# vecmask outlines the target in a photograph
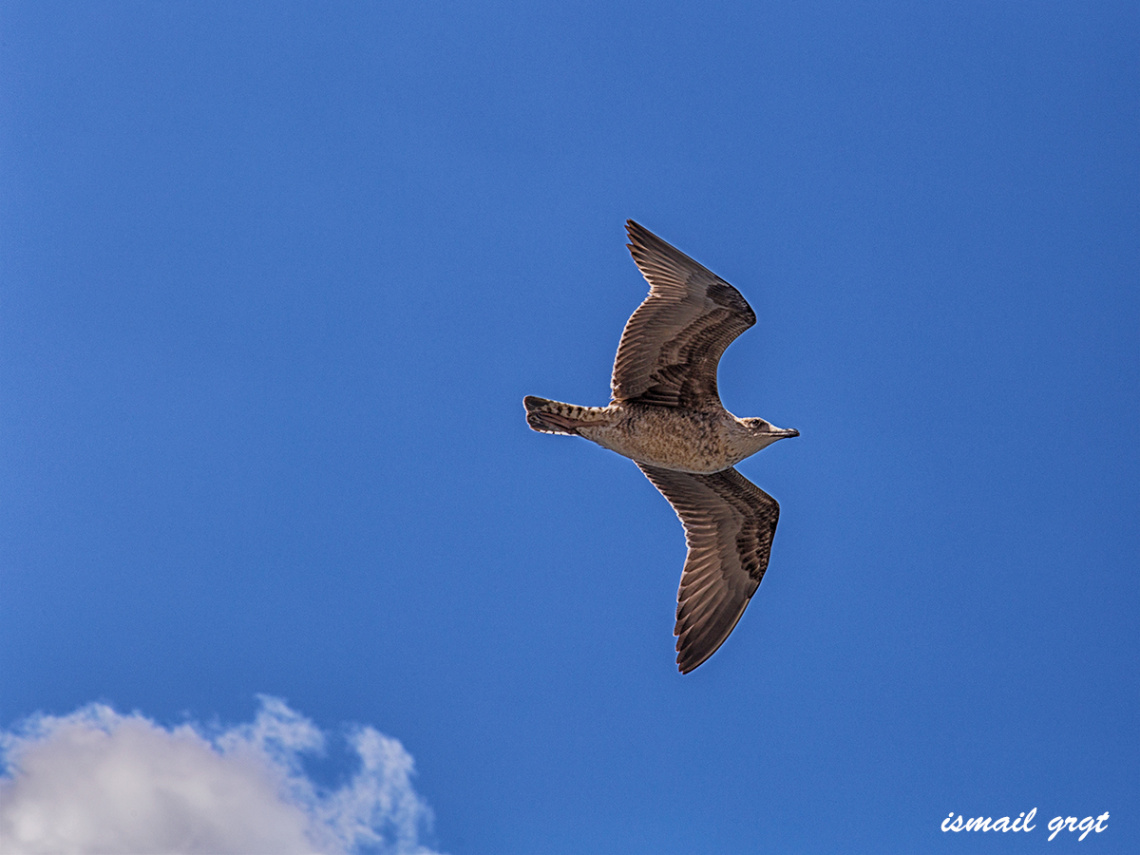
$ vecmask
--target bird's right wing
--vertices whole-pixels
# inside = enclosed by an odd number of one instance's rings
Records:
[[[679,589],[676,627],[678,668],[687,674],[708,659],[731,633],[759,585],[766,570],[779,514],[779,503],[732,468],[708,476],[669,470],[638,463],[639,467],[672,506],[683,524],[688,550]]]

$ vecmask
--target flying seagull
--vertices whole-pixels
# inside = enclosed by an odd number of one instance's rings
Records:
[[[539,432],[581,436],[633,460],[670,503],[684,526],[688,550],[679,588],[675,635],[679,671],[686,674],[705,662],[732,632],[765,574],[779,514],[778,502],[735,470],[735,464],[782,438],[799,436],[797,429],[781,429],[760,418],[737,418],[724,408],[718,396],[716,376],[719,359],[730,342],[757,322],[755,313],[737,289],[631,219],[626,223],[632,257],[650,286],[650,293],[626,323],[618,348],[611,385],[613,399],[607,407],[585,407],[529,396],[524,399],[528,425]]]

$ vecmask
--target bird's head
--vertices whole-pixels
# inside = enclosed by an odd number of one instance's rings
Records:
[[[748,428],[751,434],[758,438],[766,438],[773,442],[780,439],[799,436],[799,431],[795,429],[784,429],[778,428],[761,418],[747,418],[741,420]]]

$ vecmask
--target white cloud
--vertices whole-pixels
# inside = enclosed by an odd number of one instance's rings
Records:
[[[360,768],[348,783],[334,790],[319,787],[303,772],[301,754],[323,752],[326,735],[279,699],[261,696],[261,708],[253,722],[217,732],[190,723],[168,729],[139,714],[121,715],[103,704],[91,704],[67,716],[35,715],[10,732],[0,733],[3,775],[0,779],[0,849],[7,855],[62,853],[121,855],[256,853],[383,853],[387,855],[433,855],[418,839],[431,823],[431,811],[411,785],[414,761],[399,742],[369,727],[356,727],[348,734],[349,745],[359,758]]]

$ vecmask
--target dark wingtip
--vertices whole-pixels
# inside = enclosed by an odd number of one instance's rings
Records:
[[[678,655],[677,660],[678,669],[681,674],[689,674],[705,662],[711,657],[711,653],[695,661],[691,655],[687,656],[682,653]]]
[[[626,228],[629,241],[627,247],[631,254],[639,265],[652,253],[659,253],[665,255],[673,254],[683,260],[693,264],[699,264],[651,231],[632,219],[627,219]]]
[[[637,246],[643,243],[645,234],[650,234],[648,230],[632,219],[627,219],[626,224],[626,229],[629,240],[627,247],[632,253]]]
[[[682,637],[678,637],[676,646],[677,654],[676,663],[681,674],[688,674],[707,661],[720,646],[719,642],[710,649],[698,652],[698,647],[707,647],[703,643],[699,645],[688,642]],[[677,609],[680,610],[680,603]]]

